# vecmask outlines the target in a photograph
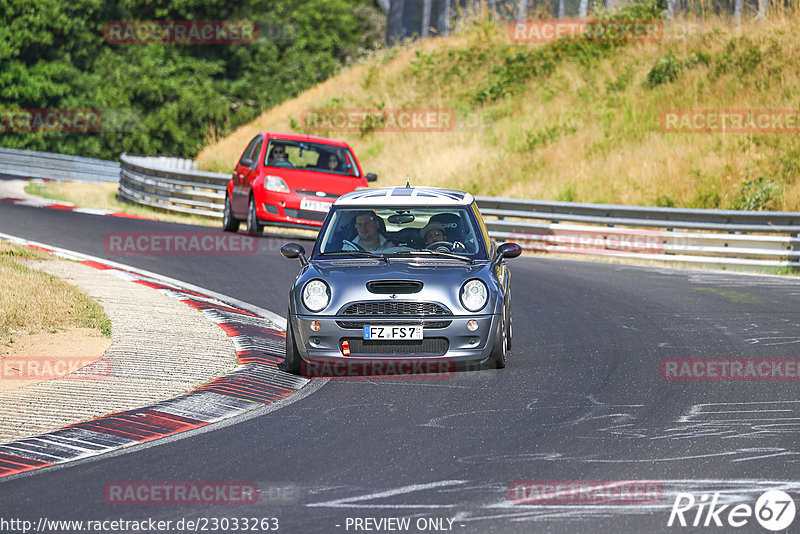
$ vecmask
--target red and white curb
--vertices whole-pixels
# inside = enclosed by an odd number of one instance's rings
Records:
[[[0,477],[81,459],[194,429],[237,416],[282,399],[308,384],[309,380],[285,372],[279,368],[284,359],[285,344],[285,319],[271,312],[211,291],[124,265],[0,233],[0,239],[46,251],[67,259],[77,260],[86,265],[107,271],[124,279],[158,290],[199,310],[210,320],[219,326],[232,338],[240,364],[233,371],[194,390],[148,406],[108,415],[28,438],[0,444]]]
[[[145,220],[158,220],[156,219],[139,216],[123,212],[97,208],[83,208],[44,199],[24,199],[12,197],[1,197],[0,203],[9,203],[15,205],[50,209],[95,215],[109,216]]]

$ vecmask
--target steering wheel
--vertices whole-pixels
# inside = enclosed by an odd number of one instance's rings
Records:
[[[464,244],[458,241],[453,242],[443,241],[438,241],[427,245],[425,248],[431,250],[449,252],[453,253],[462,252],[466,252],[466,248]]]
[[[270,163],[267,164],[276,167],[281,167],[294,168],[296,167],[292,162],[287,159],[283,159],[269,158]]]
[[[342,246],[347,245],[353,247],[354,250],[365,251],[363,247],[358,244],[354,242],[349,240],[343,239],[342,242]],[[343,249],[341,250],[345,251],[347,250]]]
[[[450,242],[446,241],[437,241],[426,245],[426,249],[431,250],[448,252],[452,252],[454,244]]]

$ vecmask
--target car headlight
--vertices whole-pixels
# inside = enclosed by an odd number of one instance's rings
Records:
[[[488,298],[488,290],[486,284],[482,281],[478,279],[473,279],[464,283],[461,289],[460,296],[461,302],[464,308],[472,312],[478,311],[486,305]]]
[[[303,303],[307,309],[313,312],[318,312],[325,308],[328,304],[330,300],[330,291],[328,286],[323,280],[315,279],[308,282],[304,287],[302,293],[302,299]]]
[[[290,191],[285,181],[277,176],[269,175],[265,175],[264,185],[265,189],[272,191],[289,193]]]

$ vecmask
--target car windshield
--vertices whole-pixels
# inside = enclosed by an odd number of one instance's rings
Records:
[[[358,177],[359,171],[352,153],[347,148],[336,146],[302,141],[275,139],[271,139],[266,154],[264,165],[269,167],[290,168]]]
[[[315,258],[343,256],[364,257],[386,256],[391,257],[412,257],[416,256],[445,257],[468,260],[486,259],[486,252],[479,231],[467,207],[397,207],[373,209],[334,207],[315,247]]]

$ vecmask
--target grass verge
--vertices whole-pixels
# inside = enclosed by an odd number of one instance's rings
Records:
[[[111,337],[111,323],[101,306],[78,288],[54,276],[25,267],[19,260],[46,260],[52,258],[44,252],[0,241],[0,345],[10,346],[18,336],[47,332],[52,333],[74,328],[93,328],[106,337]]]

